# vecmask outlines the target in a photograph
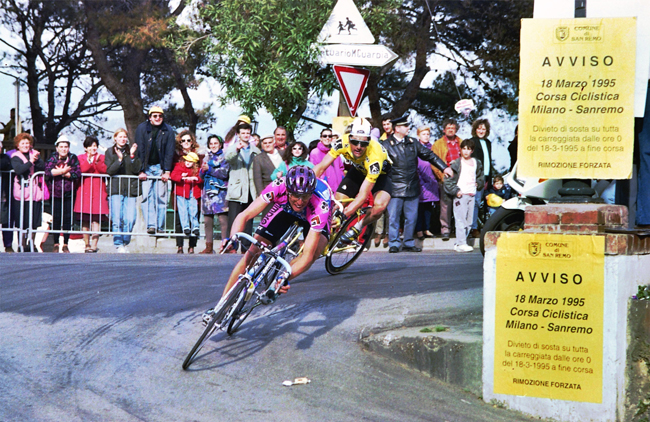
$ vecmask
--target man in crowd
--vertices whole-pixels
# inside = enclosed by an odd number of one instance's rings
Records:
[[[455,160],[460,157],[460,144],[462,141],[456,134],[458,127],[458,123],[452,119],[448,119],[443,122],[443,127],[444,135],[434,143],[432,150],[436,155],[444,160],[448,166]],[[432,167],[439,183],[440,189],[440,212],[441,232],[443,241],[448,241],[451,230],[451,218],[453,211],[452,203],[454,199],[446,194],[443,189],[444,175],[439,169]]]
[[[253,162],[256,156],[260,154],[260,150],[249,143],[252,129],[251,125],[247,123],[241,123],[237,129],[237,140],[230,145],[224,152],[225,158],[230,163],[230,170],[229,181],[226,198],[229,202],[228,220],[231,228],[237,215],[247,208],[257,196],[256,191],[253,174]],[[252,219],[246,222],[244,230],[247,234],[252,234],[253,223]],[[248,247],[248,242],[243,242],[245,247]]]
[[[262,192],[272,181],[271,176],[274,170],[279,166],[282,161],[282,157],[275,147],[275,141],[273,135],[269,135],[261,138],[261,153],[253,159],[253,175],[256,192]]]
[[[16,135],[15,114],[15,108],[10,109],[10,120],[6,124],[2,123],[3,127],[0,131],[0,134],[4,135],[2,146],[5,152],[14,149],[14,139]]]
[[[413,252],[422,252],[421,248],[415,246],[413,234],[417,220],[420,190],[418,171],[418,158],[428,162],[434,167],[451,177],[452,173],[445,162],[430,150],[426,148],[417,140],[408,136],[410,129],[407,116],[405,116],[392,120],[393,133],[386,140],[381,142],[392,162],[391,179],[393,187],[392,197],[388,206],[389,224],[389,253],[399,253],[401,243],[399,235],[400,219],[403,211],[405,217],[403,235],[403,244],[402,251]]]
[[[138,156],[142,163],[139,175],[139,179],[143,181],[142,186],[142,209],[148,234],[160,233],[164,232],[168,192],[167,185],[173,165],[173,158],[175,146],[175,131],[164,122],[164,113],[161,107],[153,106],[149,111],[149,118],[137,127],[135,137]]]
[[[286,146],[287,138],[287,132],[285,127],[279,126],[274,131],[275,148],[281,153],[286,149],[287,145]]]
[[[391,120],[388,114],[382,116],[381,120],[383,132],[378,140],[382,141],[387,139],[393,132],[393,125]]]

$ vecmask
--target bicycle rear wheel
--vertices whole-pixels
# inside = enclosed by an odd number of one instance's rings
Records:
[[[219,308],[214,312],[212,317],[205,328],[203,332],[192,348],[182,364],[182,369],[187,370],[194,360],[207,339],[209,339],[216,329],[221,328],[227,321],[228,323],[226,316],[231,315],[233,306],[236,306],[241,294],[245,294],[246,283],[242,283],[238,283],[228,292],[225,300]]]
[[[365,217],[362,215],[354,218],[348,219],[344,226],[337,232],[331,251],[326,257],[325,262],[325,266],[328,273],[333,275],[337,274],[347,268],[359,257],[370,240],[374,231],[375,225],[374,223],[364,227],[356,240],[349,245],[341,244],[340,239],[349,228],[356,224],[359,219]]]

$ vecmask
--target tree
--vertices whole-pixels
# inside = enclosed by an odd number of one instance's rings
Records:
[[[517,100],[520,18],[532,16],[532,0],[466,0],[462,1],[412,0],[403,3],[394,13],[394,17],[374,34],[384,40],[400,57],[406,65],[376,69],[371,73],[367,90],[373,119],[379,119],[383,110],[388,110],[393,117],[402,116],[410,107],[429,119],[436,120],[455,114],[452,106],[461,98],[474,98],[480,110],[492,107],[502,107],[512,114],[517,112]],[[429,70],[427,58],[435,56],[451,64],[456,68],[439,74],[430,87],[419,87]]]
[[[194,133],[200,121],[212,116],[208,108],[199,113],[195,110],[188,92],[195,85],[193,60],[180,61],[166,43],[170,31],[174,30],[173,20],[181,13],[185,6],[183,1],[174,11],[170,10],[168,1],[158,0],[140,0],[96,1],[84,0],[85,26],[87,45],[91,52],[100,77],[108,89],[115,97],[122,107],[128,132],[133,136],[138,125],[146,119],[145,107],[161,101],[172,89],[178,89],[183,97],[184,120],[174,106],[169,104],[166,108],[174,110],[175,124],[186,124]]]
[[[282,125],[293,131],[307,109],[309,98],[320,98],[333,91],[335,82],[332,71],[317,63],[318,51],[311,47],[333,7],[333,0],[222,0],[206,0],[201,6],[199,15],[205,27],[202,34],[195,34],[194,38],[185,41],[191,45],[195,39],[202,43],[209,60],[206,67],[206,73],[215,78],[226,90],[222,98],[223,103],[236,102],[249,114],[263,107],[272,114],[277,124]]]
[[[21,3],[15,0],[0,0],[1,9],[0,20],[10,31],[19,36],[20,40],[0,39],[1,43],[11,51],[9,68],[13,69],[16,76],[23,76],[28,90],[33,134],[38,141],[53,144],[62,130],[71,125],[77,125],[89,132],[94,132],[92,118],[101,119],[101,114],[118,106],[116,102],[105,94],[102,82],[98,77],[83,38],[83,33],[78,30],[79,17],[75,3],[66,1]],[[45,107],[41,106],[41,100],[45,100]]]

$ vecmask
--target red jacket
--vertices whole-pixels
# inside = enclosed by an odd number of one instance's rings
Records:
[[[177,162],[170,176],[171,180],[175,182],[175,195],[189,199],[192,192],[195,199],[200,199],[201,195],[203,182],[200,176],[198,169],[188,168],[185,165],[185,161],[182,160]],[[186,177],[194,176],[198,177],[198,181],[189,181],[183,180],[183,176],[184,172]]]

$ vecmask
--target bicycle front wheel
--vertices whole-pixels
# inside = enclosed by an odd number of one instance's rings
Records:
[[[209,339],[216,329],[220,328],[228,322],[227,316],[231,316],[232,314],[233,306],[236,306],[239,298],[242,293],[245,294],[246,283],[239,282],[232,288],[231,288],[221,306],[214,312],[212,317],[205,328],[203,332],[185,359],[182,365],[183,370],[187,370],[192,363],[203,346],[206,340]]]
[[[334,275],[339,273],[350,266],[361,254],[372,237],[375,225],[374,223],[364,227],[356,240],[348,245],[343,244],[340,240],[344,233],[349,230],[352,226],[356,224],[359,219],[364,217],[364,214],[347,220],[343,227],[338,231],[332,244],[334,245],[326,257],[325,262],[326,269],[329,274]]]

